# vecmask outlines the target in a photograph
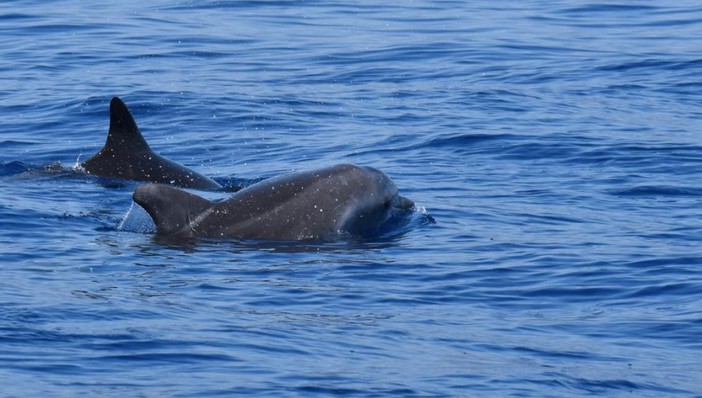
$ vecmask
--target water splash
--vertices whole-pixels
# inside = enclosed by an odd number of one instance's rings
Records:
[[[132,202],[131,206],[117,226],[117,230],[122,231],[142,233],[156,233],[156,227],[151,218],[144,209]]]

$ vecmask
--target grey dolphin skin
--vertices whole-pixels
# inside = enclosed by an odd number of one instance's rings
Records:
[[[347,236],[366,236],[375,232],[398,210],[409,210],[415,205],[412,201],[399,195],[397,188],[388,176],[376,169],[348,164],[342,164],[314,170],[287,174],[262,181],[241,190],[225,201],[215,202],[173,187],[159,184],[146,184],[137,188],[133,195],[134,201],[146,210],[155,222],[158,234],[176,238],[223,237],[238,239],[273,240],[327,240]]]
[[[82,163],[82,167],[90,174],[104,177],[169,184],[185,188],[204,189],[219,189],[221,185],[209,178],[161,156],[153,152],[143,137],[133,117],[124,102],[115,96],[110,102],[110,126],[105,146],[93,157]]]

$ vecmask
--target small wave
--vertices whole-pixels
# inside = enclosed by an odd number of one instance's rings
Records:
[[[457,152],[461,153],[473,148],[480,148],[483,144],[495,141],[508,140],[516,136],[508,134],[462,134],[447,136],[443,135],[427,139],[420,142],[408,143],[404,145],[392,146],[387,146],[376,149],[372,149],[358,152],[365,154],[396,152],[403,152],[429,149],[434,150],[447,149],[453,152]]]
[[[11,161],[13,162],[4,163],[0,164],[0,176],[7,176],[18,175],[29,171],[33,169],[34,167],[20,161]]]
[[[87,175],[83,169],[79,166],[66,167],[61,162],[57,162],[39,165],[26,163],[21,161],[14,161],[0,164],[0,177],[13,177],[20,180],[34,180],[39,181],[48,179],[52,180],[61,179],[66,179],[83,178]]]
[[[638,383],[622,379],[589,379],[574,377],[564,374],[555,372],[551,374],[558,383],[564,386],[574,390],[586,392],[594,394],[604,394],[619,390],[631,393],[635,391],[655,391],[665,393],[679,393],[683,391],[666,387],[655,383]]]
[[[684,296],[691,297],[695,295],[699,295],[702,290],[699,285],[694,283],[685,282],[683,283],[670,283],[653,286],[646,286],[630,293],[628,297],[640,299],[651,296]]]
[[[652,59],[647,59],[645,60],[639,60],[631,62],[627,62],[604,65],[597,68],[602,71],[615,71],[624,72],[633,70],[648,69],[655,71],[668,70],[672,71],[685,70],[692,70],[697,69],[702,62],[702,60],[674,60]]]
[[[594,13],[610,13],[615,12],[626,13],[634,11],[650,11],[657,10],[658,7],[647,5],[637,5],[615,4],[595,4],[591,5],[586,5],[572,8],[562,11],[565,14],[582,14],[590,16]]]
[[[661,196],[666,197],[684,197],[691,196],[693,197],[702,196],[702,189],[694,188],[671,186],[642,185],[630,188],[613,190],[608,193],[615,196],[636,197],[657,197]]]
[[[446,137],[437,137],[421,144],[415,145],[419,148],[411,148],[416,149],[425,147],[432,148],[463,148],[487,142],[499,140],[505,140],[510,138],[513,136],[506,134],[465,134],[465,135]]]

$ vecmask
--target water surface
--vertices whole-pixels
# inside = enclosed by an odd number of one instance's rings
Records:
[[[6,1],[0,15],[0,232],[0,375],[3,396],[439,396],[551,397],[600,395],[637,397],[702,396],[702,273],[702,187],[701,5],[692,1],[643,2],[533,1],[506,4],[490,2],[188,2],[149,1],[91,4],[70,0],[47,2]],[[301,244],[210,240],[177,246],[156,239],[149,231],[118,230],[137,184],[92,178],[71,167],[100,150],[107,133],[109,100],[115,95],[126,100],[153,149],[230,187],[285,173],[347,161],[380,168],[436,220],[436,224],[417,222],[397,237],[368,242]]]

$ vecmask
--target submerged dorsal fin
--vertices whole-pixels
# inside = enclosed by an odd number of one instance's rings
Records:
[[[111,100],[110,107],[110,125],[107,140],[103,150],[114,151],[127,151],[132,153],[137,152],[150,151],[150,147],[143,137],[140,130],[125,103],[119,97],[115,97]]]
[[[204,198],[170,186],[158,184],[145,184],[137,188],[133,195],[133,200],[147,211],[156,225],[159,234],[164,235],[169,235],[180,232],[187,233],[186,227],[202,213],[212,206],[212,202]]]

